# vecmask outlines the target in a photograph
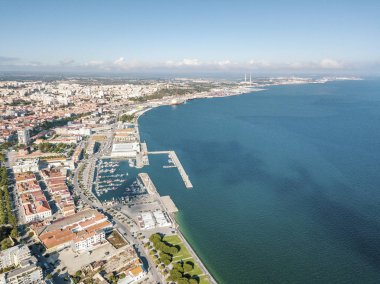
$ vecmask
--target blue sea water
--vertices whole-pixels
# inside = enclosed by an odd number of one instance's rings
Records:
[[[139,121],[142,138],[148,143],[149,150],[175,150],[194,186],[190,191],[185,188],[176,169],[162,169],[163,156],[151,156],[151,163],[160,165],[147,168],[161,195],[170,194],[180,211],[177,216],[183,232],[211,272],[220,283],[380,283],[380,80],[329,82],[331,83],[271,87],[264,91],[233,97],[197,100],[175,107],[167,106],[154,109],[142,116]]]

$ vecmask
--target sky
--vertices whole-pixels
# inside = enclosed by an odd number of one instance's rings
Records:
[[[225,1],[201,0],[184,1],[176,0],[146,1],[49,0],[24,1],[14,0],[0,0],[0,70],[80,71],[128,72],[145,71],[241,72],[245,71],[262,72],[360,72],[375,73],[380,71],[380,1],[298,0]]]

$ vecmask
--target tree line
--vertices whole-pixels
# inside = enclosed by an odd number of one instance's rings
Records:
[[[11,227],[10,235],[13,239],[18,237],[17,220],[12,211],[11,201],[10,197],[9,188],[9,184],[6,167],[2,166],[0,169],[0,227],[7,225],[7,227]],[[8,238],[4,238],[1,242],[1,249],[3,250],[7,248],[11,245]]]
[[[69,144],[61,143],[55,144],[47,142],[43,142],[38,145],[38,148],[41,152],[46,153],[51,153],[49,152],[58,153],[63,153],[69,150],[69,151],[76,147],[74,143]]]
[[[151,235],[149,239],[152,243],[154,248],[159,252],[159,261],[163,263],[164,265],[168,266],[172,263],[172,269],[169,271],[169,275],[168,280],[175,282],[179,284],[199,284],[199,277],[193,275],[192,277],[189,273],[194,269],[194,263],[190,261],[185,261],[187,262],[182,261],[173,263],[173,257],[179,252],[180,248],[179,246],[175,246],[163,240],[163,238],[161,234],[156,233],[156,234]]]

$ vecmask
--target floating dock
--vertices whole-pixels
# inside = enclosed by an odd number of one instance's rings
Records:
[[[186,188],[190,189],[194,187],[193,186],[181,163],[176,154],[175,151],[155,151],[151,152],[148,152],[148,154],[167,154],[177,168],[181,176],[186,187]]]

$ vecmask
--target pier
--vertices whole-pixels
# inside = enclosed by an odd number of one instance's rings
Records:
[[[151,180],[148,174],[146,173],[139,173],[138,176],[140,179],[144,187],[145,187],[149,194],[153,195],[157,193],[157,190],[155,186]]]
[[[173,161],[174,166],[177,167],[178,170],[180,174],[187,189],[189,189],[193,188],[193,186],[180,161],[175,152],[176,151],[151,151],[153,152],[148,152],[148,154],[167,154],[169,158]]]

